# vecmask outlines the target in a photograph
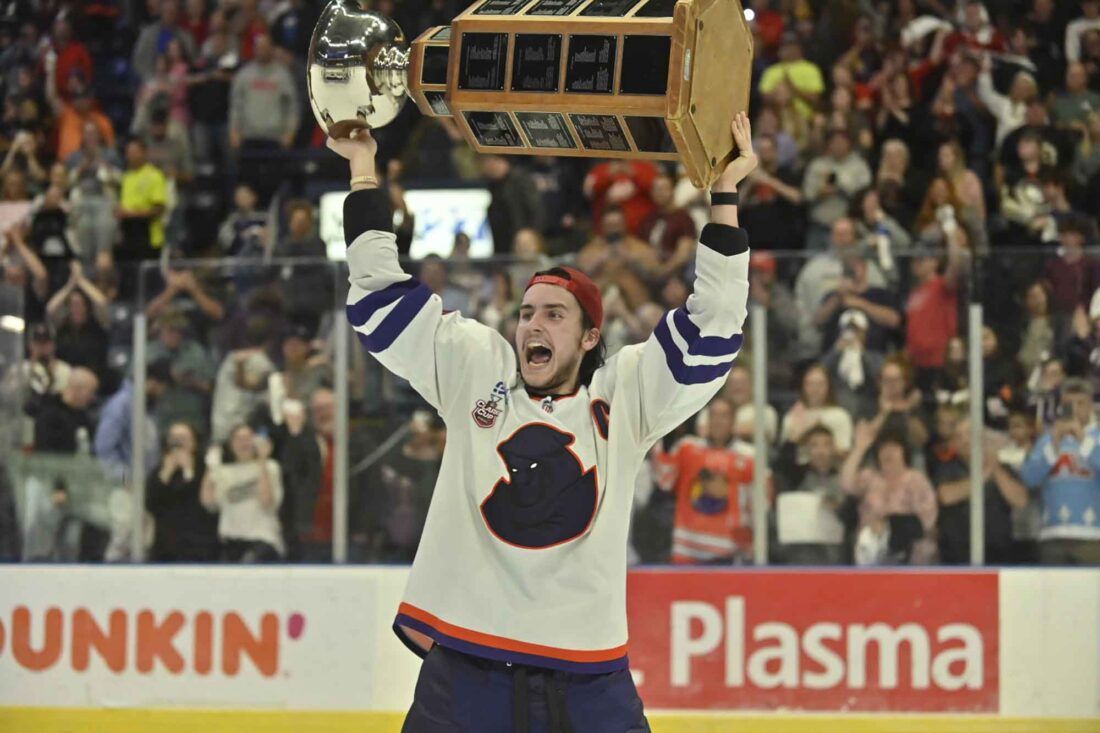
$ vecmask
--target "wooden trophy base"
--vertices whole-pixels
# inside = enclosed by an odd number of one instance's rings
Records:
[[[409,90],[424,115],[451,116],[474,149],[483,153],[681,160],[695,186],[709,186],[736,154],[730,128],[732,116],[747,109],[751,82],[752,38],[738,0],[484,0],[456,17],[451,26],[431,28],[411,44]]]

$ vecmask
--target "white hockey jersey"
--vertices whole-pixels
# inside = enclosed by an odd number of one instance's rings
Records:
[[[433,642],[480,657],[576,672],[605,673],[627,667],[626,578],[628,534],[635,476],[654,442],[703,407],[719,389],[741,345],[748,290],[748,248],[744,230],[712,224],[704,229],[697,255],[695,288],[685,307],[669,312],[646,343],[622,348],[576,394],[551,398],[530,397],[522,382],[513,345],[491,329],[456,312],[443,313],[441,299],[400,269],[394,235],[385,230],[385,216],[370,213],[386,206],[383,192],[352,192],[344,205],[350,279],[347,314],[362,343],[385,367],[404,378],[438,411],[448,427],[446,447],[423,533],[393,628],[409,647],[422,655]]]

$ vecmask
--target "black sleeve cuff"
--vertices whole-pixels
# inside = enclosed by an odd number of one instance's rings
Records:
[[[346,244],[350,246],[358,236],[367,231],[393,232],[393,215],[387,193],[383,188],[355,190],[346,196],[343,209],[343,224]]]
[[[719,223],[707,223],[700,234],[700,243],[725,256],[732,256],[748,251],[749,247],[747,232],[741,228]]]

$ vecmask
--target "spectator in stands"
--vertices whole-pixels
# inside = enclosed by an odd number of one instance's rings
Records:
[[[807,167],[803,181],[803,194],[809,205],[809,229],[806,246],[812,250],[821,250],[825,248],[829,231],[836,222],[845,217],[857,193],[872,183],[871,172],[865,161],[853,150],[850,138],[846,130],[834,130],[830,133],[825,154],[814,158]]]
[[[309,451],[305,456],[313,464],[311,470],[301,475],[301,479],[295,487],[296,492],[293,498],[293,526],[303,559],[314,562],[330,562],[333,532],[333,487],[335,468],[336,396],[330,388],[322,387],[314,391],[309,403],[309,421],[310,435],[314,436],[314,446],[318,452]],[[349,513],[357,514],[349,505]]]
[[[672,562],[678,564],[720,564],[743,563],[752,558],[753,545],[751,501],[754,461],[734,440],[734,405],[718,396],[708,405],[705,438],[688,437],[678,442],[668,454],[657,448],[653,456],[659,489],[674,493],[676,500],[676,515],[673,533]]]
[[[87,367],[97,374],[101,382],[105,382],[107,373],[107,342],[105,325],[107,321],[106,298],[98,288],[88,280],[78,262],[74,262],[70,279],[51,299],[47,305],[46,314],[49,322],[56,330],[58,341],[58,356],[73,365]]]
[[[104,405],[95,437],[94,448],[105,476],[118,483],[127,484],[132,478],[133,422],[134,383],[132,379],[126,379],[122,386]],[[150,363],[146,366],[144,399],[146,404],[144,456],[142,462],[147,473],[156,467],[159,454],[158,433],[153,416],[157,400],[172,385],[171,362],[166,359]]]
[[[443,301],[445,309],[457,311],[465,315],[472,315],[471,310],[470,294],[466,291],[450,282],[447,264],[439,255],[428,255],[422,261],[418,275],[418,279],[433,293],[440,296]]]
[[[1052,114],[1056,124],[1064,126],[1071,126],[1075,123],[1079,125],[1086,122],[1090,113],[1100,110],[1100,94],[1088,88],[1088,73],[1083,63],[1069,63],[1066,70],[1065,85],[1066,91],[1058,95],[1052,106]]]
[[[86,270],[109,269],[113,262],[113,248],[118,232],[118,223],[113,215],[122,174],[122,162],[113,147],[105,144],[96,125],[90,122],[85,124],[81,147],[65,160],[73,188],[71,198],[73,209],[72,223],[82,262]]]
[[[35,417],[33,450],[40,452],[72,454],[80,453],[89,454],[92,437],[96,430],[91,410],[98,387],[98,380],[93,372],[83,367],[72,368],[64,389],[57,395],[47,394],[41,401]]]
[[[144,141],[133,139],[127,143],[126,150],[127,169],[122,178],[119,204],[114,211],[121,230],[121,243],[116,255],[118,259],[127,261],[152,259],[158,256],[166,241],[164,216],[168,203],[168,181],[163,171],[148,161],[148,151]]]
[[[881,156],[875,180],[875,187],[884,210],[898,221],[907,226],[911,223],[919,207],[928,185],[918,171],[910,168],[910,149],[904,141],[897,139],[889,139],[884,141],[881,147]]]
[[[156,320],[156,340],[149,344],[145,358],[152,363],[166,359],[171,365],[172,382],[158,400],[154,415],[160,434],[166,435],[173,424],[182,423],[204,434],[208,431],[208,424],[215,366],[203,345],[188,334],[187,318],[177,311],[167,311]]]
[[[1069,23],[1066,27],[1065,34],[1065,56],[1067,61],[1071,63],[1078,62],[1081,57],[1081,39],[1088,32],[1100,29],[1100,0],[1081,0],[1081,7],[1082,15]]]
[[[64,161],[73,153],[81,148],[84,131],[88,123],[95,125],[106,144],[112,148],[115,144],[115,130],[109,118],[97,108],[91,87],[77,72],[69,77],[64,88],[70,101],[61,100],[60,90],[55,88],[51,82],[47,84],[47,95],[57,119],[57,158]]]
[[[1088,307],[1094,293],[1100,286],[1100,259],[1085,252],[1085,247],[1093,243],[1095,228],[1086,216],[1073,216],[1064,221],[1059,228],[1059,242],[1058,257],[1047,260],[1043,268],[1043,278],[1050,283],[1054,298],[1052,302],[1054,312],[1068,317],[1079,307]]]
[[[195,428],[186,422],[177,422],[170,425],[166,431],[160,466],[148,475],[146,482],[145,508],[155,520],[155,533],[150,558],[153,562],[214,562],[218,556],[217,521],[200,503],[200,492],[205,472],[203,454]]]
[[[762,249],[788,249],[795,248],[804,241],[803,197],[798,176],[792,167],[781,165],[776,136],[757,136],[753,143],[758,156],[759,165],[739,188],[740,199],[739,216],[743,227],[753,231],[754,249],[758,252]]]
[[[209,31],[209,20],[205,0],[187,0],[183,15],[179,23],[180,27],[188,33],[197,47],[201,47],[206,41]]]
[[[845,456],[852,446],[852,419],[849,413],[837,404],[828,372],[823,366],[814,363],[803,373],[799,398],[784,416],[780,436],[780,444],[802,445],[807,432],[820,425],[828,429],[833,450],[840,456]],[[804,464],[809,457],[803,452],[799,452],[796,457],[799,464]]]
[[[177,186],[189,183],[196,173],[186,124],[171,119],[169,109],[162,104],[154,104],[150,110],[147,123],[140,134],[145,143],[149,162],[164,172],[171,186],[170,193],[172,200],[178,202],[181,192]]]
[[[527,228],[542,229],[544,223],[538,196],[529,176],[524,170],[514,165],[506,157],[497,155],[482,155],[478,159],[481,174],[487,182],[491,197],[488,213],[488,219],[494,242],[502,248],[512,241],[518,231]]]
[[[14,170],[18,170],[37,185],[42,185],[47,181],[48,173],[39,158],[39,144],[38,139],[32,132],[21,130],[16,134],[9,147],[0,166],[0,176]]]
[[[913,257],[911,261],[912,287],[905,305],[906,321],[906,333],[905,350],[910,363],[917,371],[917,383],[926,390],[935,382],[937,373],[944,365],[948,345],[958,332],[958,294],[964,270],[968,263],[967,253],[951,238],[946,249],[946,257],[924,254]]]
[[[804,118],[810,119],[817,108],[825,87],[823,76],[819,67],[803,57],[803,48],[796,35],[789,33],[784,36],[779,51],[779,61],[768,68],[761,77],[758,86],[759,90],[769,102],[775,103],[776,90],[782,86],[794,97],[795,107]]]
[[[987,54],[982,57],[982,65],[977,87],[980,100],[996,120],[996,129],[995,144],[998,149],[1007,135],[1024,124],[1028,104],[1039,96],[1039,90],[1035,78],[1027,71],[1018,71],[1014,77],[1008,95],[1003,95],[995,89],[992,76],[992,58]]]
[[[88,52],[88,47],[73,36],[73,24],[63,15],[58,15],[49,38],[45,43],[43,56],[53,56],[52,61],[47,63],[54,66],[54,81],[58,89],[64,88],[65,80],[77,72],[91,83],[92,77],[91,56]]]
[[[970,421],[961,419],[955,428],[954,443],[954,455],[948,460],[941,462],[931,476],[939,498],[938,536],[940,559],[944,564],[967,564],[970,560],[970,459]],[[982,477],[984,502],[984,561],[988,564],[1006,564],[1012,560],[1012,513],[1028,504],[1028,492],[1013,470],[999,462],[999,452],[1003,444],[983,427],[984,436]]]
[[[372,555],[377,561],[407,563],[412,561],[421,536],[433,490],[435,478],[439,473],[446,436],[446,427],[436,414],[419,411],[412,415],[409,425],[409,437],[392,448],[382,456],[372,469],[372,480],[368,483],[372,496],[368,503],[374,505],[367,522],[371,527]]]
[[[883,362],[882,353],[865,348],[869,324],[866,315],[859,311],[854,311],[850,314],[843,314],[839,322],[839,332],[835,343],[822,358],[821,363],[826,370],[835,389],[837,404],[854,417],[868,417],[875,414],[878,378]]]
[[[212,441],[219,443],[227,440],[234,426],[249,422],[255,411],[267,401],[267,385],[269,376],[276,368],[264,351],[263,345],[266,338],[257,324],[250,324],[248,343],[245,347],[229,352],[217,371],[213,399],[212,428]]]
[[[313,393],[327,384],[331,384],[331,367],[323,354],[315,353],[312,341],[312,332],[303,325],[295,325],[283,337],[281,347],[282,369],[270,376],[268,384],[270,407],[273,419],[276,424],[282,424],[281,405],[286,400],[294,400],[303,405],[309,404]]]
[[[240,0],[237,4],[237,8],[232,20],[233,31],[237,34],[242,59],[246,61],[262,56],[263,51],[262,47],[264,37],[270,42],[267,24],[260,12],[258,5],[258,0]]]
[[[44,194],[36,199],[33,205],[27,236],[29,245],[33,248],[47,269],[51,290],[61,286],[69,275],[74,264],[79,264],[76,259],[77,251],[70,237],[69,205],[65,197],[65,173],[62,163],[52,166],[54,182],[50,183]]]
[[[720,394],[733,408],[734,431],[736,432],[739,426],[747,424],[751,427],[755,422],[753,377],[747,365],[739,361],[734,363]],[[777,412],[771,405],[765,405],[764,430],[767,442],[772,443],[777,437],[779,424]],[[703,412],[696,417],[696,434],[705,435],[707,430],[706,421],[709,413]]]
[[[1097,518],[1100,514],[1100,435],[1096,425],[1092,388],[1087,381],[1075,378],[1067,380],[1062,389],[1062,398],[1053,426],[1043,434],[1031,451],[1021,470],[1022,479],[1031,489],[1039,492],[1043,510],[1043,526],[1039,536],[1039,562],[1050,565],[1100,565],[1100,532],[1097,528]]]
[[[276,562],[285,554],[278,509],[283,499],[282,475],[278,463],[270,458],[270,442],[257,436],[248,425],[239,424],[231,430],[222,453],[222,462],[207,469],[201,488],[201,501],[208,511],[218,513],[219,556],[222,562],[250,564]]]
[[[650,194],[656,208],[643,223],[638,238],[648,241],[660,260],[659,275],[681,272],[693,260],[697,238],[697,231],[694,223],[689,214],[681,208],[676,207],[673,202],[674,181],[668,174],[660,173],[654,180],[651,187]]]
[[[1012,563],[1017,564],[1037,564],[1039,559],[1038,552],[1038,539],[1042,524],[1042,515],[1041,503],[1036,493],[1029,490],[1027,494],[1027,504],[1020,508],[1013,507],[1012,518]],[[1032,415],[1017,410],[1010,414],[1009,420],[1008,439],[997,451],[997,461],[1016,476],[1020,477],[1023,464],[1035,443],[1036,435],[1035,422]]]
[[[839,524],[846,497],[840,485],[838,454],[832,432],[823,423],[816,423],[805,431],[798,442],[785,442],[777,459],[776,482],[780,494],[777,510],[780,526],[802,519],[802,531],[807,535],[817,533],[817,541],[783,542],[781,529],[781,558],[788,564],[809,565],[841,564],[847,561],[848,553],[843,542],[837,542],[824,536],[830,530],[842,529]],[[793,492],[813,496],[816,501],[816,512],[810,513],[802,504],[792,504],[783,495]],[[782,515],[787,511],[799,511],[795,517]],[[804,454],[805,460],[799,461],[796,454]]]
[[[327,547],[312,544],[311,532],[313,524],[316,496],[321,486],[325,464],[322,459],[322,444],[318,434],[307,420],[305,405],[300,400],[286,398],[277,407],[280,419],[272,430],[273,455],[282,469],[284,497],[279,509],[279,514],[288,560],[317,562],[331,559],[331,539]],[[272,412],[277,412],[273,403]]]
[[[861,565],[902,563],[929,564],[935,560],[936,554],[934,534],[937,516],[936,495],[927,477],[909,466],[909,449],[904,439],[881,430],[882,420],[870,421],[861,421],[856,425],[853,449],[843,463],[840,476],[841,486],[845,492],[860,499],[860,528],[855,549],[856,562]],[[871,447],[875,447],[875,466],[860,467]]]
[[[4,384],[0,392],[17,395],[18,404],[22,404],[27,417],[19,439],[20,446],[30,446],[33,442],[34,423],[33,419],[46,396],[61,394],[67,386],[72,370],[71,365],[56,356],[56,341],[52,330],[46,323],[38,323],[29,329],[27,358],[4,375]]]
[[[258,196],[253,187],[247,183],[239,183],[234,192],[235,208],[221,225],[218,232],[218,244],[223,254],[230,257],[255,258],[265,255],[268,250],[268,215],[263,211],[257,210]]]
[[[189,81],[188,99],[192,120],[191,129],[193,152],[197,162],[225,167],[231,162],[228,131],[228,119],[233,72],[239,61],[236,38],[229,33],[224,10],[216,9],[211,14],[209,20],[209,36],[203,44]]]
[[[857,235],[871,261],[875,262],[886,279],[892,286],[896,286],[900,278],[896,261],[898,256],[907,253],[912,244],[912,238],[906,229],[884,209],[879,191],[870,187],[862,193],[857,202],[859,217],[855,219]]]
[[[656,207],[649,193],[659,170],[653,163],[646,161],[611,160],[600,163],[593,167],[584,180],[583,191],[586,198],[591,202],[592,215],[598,234],[606,234],[602,227],[606,210],[613,207],[620,209],[625,219],[625,232],[636,235],[641,229],[643,224]]]
[[[173,40],[179,43],[184,56],[188,58],[195,58],[195,42],[191,35],[180,23],[178,0],[152,0],[151,5],[158,6],[157,19],[141,28],[134,46],[131,59],[131,67],[143,81],[151,78],[155,74],[157,58]]]
[[[958,213],[962,221],[982,223],[986,217],[986,210],[984,192],[981,181],[973,170],[967,167],[965,155],[958,141],[951,139],[940,144],[937,155],[937,173],[947,181],[955,192],[962,210]]]
[[[1023,245],[1037,243],[1030,229],[1031,223],[1042,214],[1047,213],[1041,185],[1041,174],[1047,173],[1042,160],[1042,139],[1037,132],[1027,130],[1017,139],[1016,148],[1020,163],[1018,168],[1006,168],[1004,176],[1004,183],[1001,188],[1000,197],[1001,212],[1012,227],[1010,234],[1012,244]]]
[[[170,122],[184,131],[190,122],[188,102],[188,86],[189,66],[178,41],[173,39],[167,43],[164,51],[157,56],[154,75],[145,80],[135,100],[134,115],[131,124],[131,132],[138,135],[145,133],[150,125],[154,114],[160,114],[166,123]]]
[[[49,291],[49,281],[47,271],[41,260],[33,250],[27,246],[22,226],[14,226],[6,231],[6,237],[0,232],[0,277],[5,285],[22,291],[24,313],[26,320],[42,320],[45,316],[45,306]]]
[[[650,285],[660,275],[661,269],[657,254],[650,245],[628,233],[626,216],[619,207],[608,207],[604,209],[600,230],[603,235],[598,235],[577,254],[577,265],[584,271],[590,274],[603,290],[615,286],[622,293],[628,307],[633,310],[651,299]]]
[[[817,327],[823,330],[826,342],[834,342],[839,335],[841,320],[853,312],[863,313],[868,325],[864,348],[884,354],[893,339],[894,333],[901,324],[901,315],[896,307],[894,294],[882,287],[871,287],[869,280],[869,264],[862,254],[853,254],[844,259],[841,279],[836,289],[824,298],[816,310],[814,316]]]
[[[24,485],[23,561],[59,560],[72,562],[81,559],[89,559],[81,546],[97,544],[92,539],[100,539],[96,530],[73,517],[69,511],[70,487],[66,476],[73,471],[65,472],[60,464],[54,464],[59,469],[55,475],[33,476]],[[78,367],[72,371],[66,388],[58,395],[45,397],[39,409],[35,421],[33,450],[38,453],[70,457],[87,456],[95,424],[91,410],[97,388],[97,378],[89,370]]]
[[[334,282],[335,272],[327,262],[327,252],[325,244],[317,234],[314,218],[313,206],[306,200],[294,200],[287,205],[289,213],[288,231],[274,247],[271,254],[274,258],[312,259],[312,263],[283,263],[279,265],[278,275],[285,306],[289,315],[305,324],[311,333],[315,333],[322,316],[331,311],[335,303]]]
[[[779,276],[777,258],[767,251],[753,251],[750,261],[749,280],[750,287],[749,296],[752,303],[762,306],[767,310],[767,324],[768,371],[770,383],[789,383],[797,356],[797,346],[800,323],[800,314],[792,292],[786,283]]]
[[[1076,375],[1082,376],[1089,380],[1093,387],[1094,394],[1100,398],[1100,295],[1094,292],[1087,310],[1080,308],[1075,311],[1071,323],[1070,333],[1065,346],[1066,360],[1069,371]]]
[[[151,320],[156,319],[170,306],[188,316],[193,330],[198,334],[205,333],[207,325],[211,322],[221,321],[225,316],[225,307],[213,286],[201,271],[198,275],[190,270],[177,270],[169,269],[165,276],[165,287],[146,307],[146,317]]]
[[[1052,313],[1051,306],[1052,294],[1049,283],[1043,280],[1038,280],[1028,286],[1024,294],[1025,315],[1017,359],[1024,375],[1032,375],[1040,367],[1041,363],[1053,353],[1056,345],[1060,343],[1061,318],[1056,321]]]
[[[229,138],[231,147],[239,152],[239,162],[242,177],[251,183],[260,196],[262,202],[266,203],[278,183],[279,167],[271,154],[292,145],[298,126],[301,113],[297,87],[287,68],[275,60],[271,38],[264,34],[256,37],[254,60],[244,65],[233,79],[230,97],[229,122]]]

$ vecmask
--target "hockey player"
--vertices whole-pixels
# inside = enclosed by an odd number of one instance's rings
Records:
[[[438,411],[448,428],[448,441],[421,540],[394,624],[396,635],[424,660],[403,731],[414,733],[634,732],[650,730],[627,665],[626,556],[634,477],[654,441],[702,408],[719,389],[740,348],[748,291],[748,239],[738,226],[736,186],[756,165],[748,117],[741,113],[730,123],[739,153],[713,187],[711,216],[697,247],[694,292],[683,307],[667,313],[646,343],[626,347],[603,363],[601,292],[577,269],[557,267],[535,274],[524,293],[514,345],[486,326],[443,309],[441,299],[400,269],[387,196],[375,179],[375,142],[366,131],[327,145],[350,162],[352,191],[343,205],[350,281],[347,314],[362,343],[385,367],[404,378]]]

